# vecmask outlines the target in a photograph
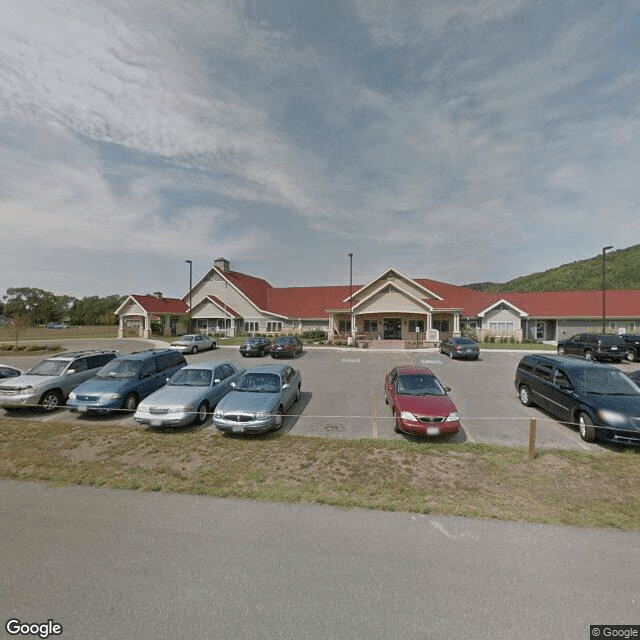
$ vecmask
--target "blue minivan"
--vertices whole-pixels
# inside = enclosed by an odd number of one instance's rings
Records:
[[[95,377],[81,384],[72,391],[67,401],[67,406],[71,411],[86,412],[108,412],[120,409],[127,411],[134,411],[141,400],[164,385],[173,374],[187,364],[183,355],[172,349],[152,349],[117,357],[99,370]]]

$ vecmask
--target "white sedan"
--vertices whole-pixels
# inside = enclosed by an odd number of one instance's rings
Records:
[[[215,340],[213,340],[206,336],[198,334],[189,334],[181,337],[170,344],[170,348],[178,350],[183,353],[190,353],[194,354],[200,351],[211,349],[215,349],[217,345]]]

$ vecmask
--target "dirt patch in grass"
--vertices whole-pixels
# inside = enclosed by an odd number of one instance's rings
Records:
[[[87,484],[139,490],[171,491],[288,502],[304,501],[342,506],[529,521],[546,523],[640,529],[640,461],[636,452],[604,453],[544,451],[532,462],[521,449],[488,445],[366,440],[335,440],[295,436],[228,437],[202,429],[166,430],[134,429],[118,425],[46,423],[0,418],[0,476],[63,483]]]

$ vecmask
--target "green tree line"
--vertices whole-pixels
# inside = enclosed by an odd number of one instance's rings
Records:
[[[84,297],[80,299],[66,295],[57,295],[52,292],[38,288],[26,287],[9,287],[0,304],[0,313],[8,318],[20,317],[29,319],[30,323],[35,325],[66,321],[74,325],[109,325],[118,323],[114,312],[124,300],[126,296],[114,295],[105,297],[95,296]]]
[[[599,290],[602,286],[602,255],[591,258],[569,263],[538,273],[519,277],[502,284],[485,282],[468,285],[480,290],[499,293],[504,292],[562,291],[579,290]],[[640,289],[640,245],[635,245],[624,249],[608,252],[606,256],[606,289]]]

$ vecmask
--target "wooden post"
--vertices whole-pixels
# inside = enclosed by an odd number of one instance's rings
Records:
[[[529,425],[529,441],[528,454],[529,460],[535,460],[535,450],[536,430],[537,422],[536,418],[531,418]]]

